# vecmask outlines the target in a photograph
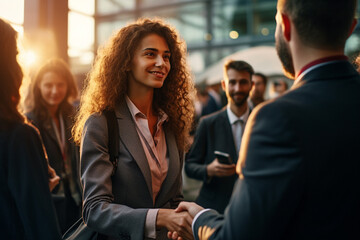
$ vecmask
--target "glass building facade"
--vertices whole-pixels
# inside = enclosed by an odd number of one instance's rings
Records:
[[[274,37],[275,29],[276,0],[155,0],[81,0],[69,0],[69,52],[71,63],[74,69],[85,70],[91,63],[97,48],[105,42],[113,32],[140,17],[160,17],[164,19],[178,30],[182,38],[186,41],[189,54],[188,59],[191,68],[195,75],[200,74],[209,66],[221,59],[237,51],[254,46],[263,45],[273,46],[275,41]],[[94,27],[93,39],[88,39],[77,49],[72,45],[70,40],[72,33],[71,14],[79,14],[89,18],[93,18],[93,22],[89,23],[89,27]],[[360,51],[360,26],[358,25],[353,35],[349,38],[346,48],[346,54],[352,58]],[[93,12],[84,12],[84,8],[79,4],[80,8],[71,8],[71,2],[85,2],[93,4],[94,8]],[[358,6],[358,17],[360,14],[360,6]]]

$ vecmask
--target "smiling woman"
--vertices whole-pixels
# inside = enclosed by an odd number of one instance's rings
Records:
[[[81,143],[81,178],[84,195],[83,219],[87,226],[105,235],[135,239],[153,238],[166,240],[167,230],[176,231],[186,238],[191,238],[191,220],[187,213],[175,213],[174,209],[183,198],[181,190],[182,186],[182,175],[183,157],[189,142],[188,135],[193,113],[192,99],[193,93],[192,80],[186,66],[185,55],[185,46],[174,29],[160,20],[143,19],[129,25],[116,32],[107,45],[100,49],[92,70],[88,76],[87,83],[81,99],[79,114],[73,131],[75,140]],[[115,111],[120,137],[119,145],[120,153],[117,167],[112,177],[113,167],[109,160],[107,125],[103,110]]]
[[[67,64],[62,60],[56,59],[49,60],[40,68],[31,85],[31,99],[27,103],[30,110],[26,115],[39,130],[43,140],[48,156],[50,164],[61,178],[59,186],[52,191],[52,195],[62,233],[63,233],[79,218],[80,214],[81,193],[80,188],[77,164],[78,164],[78,150],[71,138],[71,131],[75,109],[71,106],[72,102],[77,96],[77,90],[74,79]]]

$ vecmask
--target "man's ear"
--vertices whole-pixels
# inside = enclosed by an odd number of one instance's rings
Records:
[[[349,38],[350,36],[353,32],[356,26],[358,21],[356,20],[358,19],[354,18],[349,32],[348,35]]]
[[[291,25],[289,17],[285,14],[282,13],[281,15],[282,21],[283,35],[286,40],[289,41],[291,40]]]
[[[222,79],[221,82],[222,89],[226,92],[226,84],[224,79]]]

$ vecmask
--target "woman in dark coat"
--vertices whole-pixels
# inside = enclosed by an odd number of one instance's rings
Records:
[[[0,50],[1,54],[0,59],[0,217],[1,239],[61,239],[60,232],[58,228],[53,205],[49,189],[54,187],[57,183],[56,175],[48,167],[39,135],[35,129],[24,122],[24,117],[18,112],[17,107],[20,99],[19,90],[23,77],[21,69],[16,59],[17,52],[16,39],[17,34],[9,24],[0,19]],[[49,182],[49,174],[52,178]]]
[[[51,59],[44,64],[39,70],[32,83],[30,96],[32,100],[28,107],[32,110],[26,114],[28,118],[39,130],[47,152],[50,164],[61,178],[59,186],[52,191],[53,198],[60,226],[63,234],[80,216],[81,194],[80,190],[77,164],[78,162],[78,151],[71,138],[72,119],[75,111],[71,103],[77,96],[77,90],[74,79],[67,64],[60,59]]]

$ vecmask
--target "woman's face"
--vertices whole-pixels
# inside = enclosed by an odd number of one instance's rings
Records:
[[[143,38],[140,43],[137,49],[135,50],[131,65],[130,74],[129,84],[129,88],[161,88],[171,68],[170,61],[170,51],[166,40],[162,37],[156,34],[150,34]]]
[[[42,97],[48,106],[54,107],[58,107],[59,105],[64,99],[67,93],[67,82],[62,77],[57,74],[53,72],[48,72],[43,75],[42,79],[39,84],[39,87],[41,94]]]

